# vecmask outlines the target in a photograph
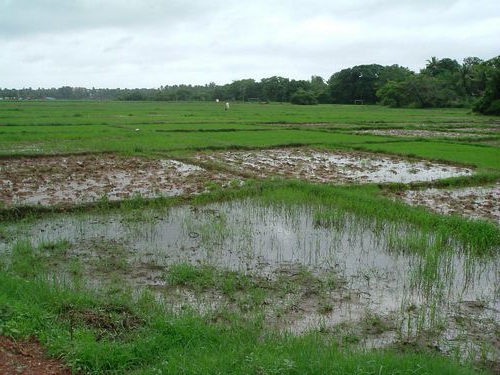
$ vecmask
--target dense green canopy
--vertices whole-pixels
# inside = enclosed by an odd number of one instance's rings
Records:
[[[257,81],[253,79],[236,80],[229,84],[219,85],[212,83],[205,85],[185,85],[161,86],[156,89],[94,89],[67,87],[45,89],[40,88],[0,89],[0,97],[7,99],[42,99],[46,98],[63,99],[116,99],[123,100],[200,101],[219,100],[291,102],[295,104],[305,104],[332,103],[351,104],[355,103],[372,104],[378,103],[394,107],[430,108],[435,107],[472,107],[477,112],[500,115],[500,56],[491,59],[484,61],[476,57],[466,57],[461,64],[454,59],[430,57],[424,69],[417,73],[398,65],[384,66],[376,64],[354,66],[334,73],[327,81],[319,76],[312,76],[310,80],[297,80],[274,76]]]

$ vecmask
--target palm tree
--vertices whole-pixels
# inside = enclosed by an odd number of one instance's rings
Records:
[[[439,59],[434,56],[432,56],[431,59],[427,60],[426,59],[427,63],[425,70],[429,72],[432,76],[434,76],[438,73],[439,67]]]

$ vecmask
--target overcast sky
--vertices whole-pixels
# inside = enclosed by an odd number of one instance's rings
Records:
[[[353,65],[376,63],[385,65],[398,64],[418,71],[431,56],[454,58],[461,62],[464,57],[473,56],[488,59],[500,54],[500,0],[494,0],[299,0],[249,0],[243,1],[219,0],[0,0],[0,87],[58,87],[63,85],[93,87],[156,87],[180,83],[201,84],[212,82],[222,84],[245,78],[259,79],[276,75],[297,79],[308,79],[314,74],[328,79],[334,72]]]

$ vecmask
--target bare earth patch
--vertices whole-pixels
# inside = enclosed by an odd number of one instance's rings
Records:
[[[500,183],[490,187],[472,187],[448,190],[442,189],[430,189],[414,191],[412,190],[406,191],[399,194],[400,198],[408,204],[425,206],[436,212],[444,214],[459,214],[463,216],[474,218],[484,218],[493,220],[500,224]]]
[[[389,136],[412,137],[435,138],[441,137],[446,138],[461,138],[480,137],[484,137],[484,134],[460,132],[458,131],[450,131],[448,132],[440,131],[422,130],[400,129],[375,129],[369,130],[356,131],[355,134],[365,134],[378,135]]]
[[[207,181],[222,184],[226,183],[231,179],[227,174],[210,172],[198,166],[186,164],[175,160],[153,160],[136,157],[124,158],[113,155],[76,155],[63,157],[57,156],[28,158],[0,159],[0,200],[7,207],[25,204],[51,205],[60,204],[74,204],[92,202],[105,196],[110,200],[121,200],[139,194],[144,197],[169,196],[201,193],[206,190]]]
[[[72,372],[58,360],[49,358],[38,342],[34,339],[16,341],[7,337],[0,336],[0,373],[6,375],[32,374],[35,375],[48,375],[71,374]]]
[[[415,181],[429,181],[438,179],[473,174],[471,169],[424,161],[410,161],[395,157],[359,152],[330,152],[308,149],[272,149],[268,150],[246,151],[231,151],[196,154],[195,159],[199,161],[225,163],[238,172],[249,172],[259,177],[279,176],[323,183],[327,182],[346,183],[352,182],[363,183],[379,183],[394,182],[407,183]]]

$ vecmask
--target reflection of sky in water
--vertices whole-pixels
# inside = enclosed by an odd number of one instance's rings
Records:
[[[25,236],[35,243],[63,239],[70,241],[78,251],[90,248],[97,242],[118,241],[131,250],[132,262],[153,260],[160,264],[179,262],[208,263],[241,271],[272,276],[279,268],[303,265],[314,271],[335,274],[345,281],[348,287],[362,292],[360,298],[366,300],[371,308],[377,311],[386,311],[400,307],[402,301],[422,303],[438,290],[443,302],[450,303],[462,300],[483,300],[499,303],[499,258],[487,260],[469,259],[458,251],[439,258],[440,272],[430,286],[432,294],[415,287],[417,271],[426,267],[425,261],[418,255],[395,253],[388,250],[387,238],[390,234],[403,235],[403,230],[385,225],[384,229],[374,233],[370,223],[363,222],[350,215],[338,219],[335,227],[316,226],[314,220],[315,208],[297,205],[291,207],[267,205],[258,200],[249,200],[230,202],[197,207],[184,206],[171,208],[167,211],[140,211],[121,214],[99,214],[59,215],[49,219],[42,219],[21,230],[18,238]]]

